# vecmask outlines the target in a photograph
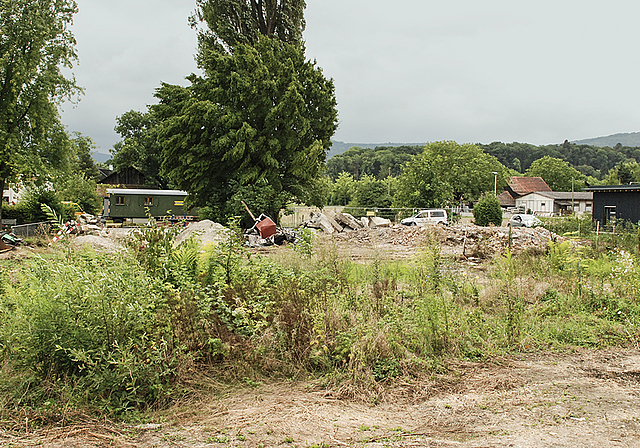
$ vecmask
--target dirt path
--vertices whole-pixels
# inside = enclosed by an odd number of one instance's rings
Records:
[[[571,354],[528,355],[494,364],[465,363],[453,367],[452,373],[437,380],[408,385],[399,384],[383,396],[380,404],[374,406],[336,398],[332,391],[311,389],[308,383],[262,385],[182,407],[157,415],[157,423],[138,426],[95,423],[39,431],[24,435],[0,433],[0,446],[88,447],[101,446],[130,447],[275,447],[546,447],[640,447],[640,351],[584,351]]]

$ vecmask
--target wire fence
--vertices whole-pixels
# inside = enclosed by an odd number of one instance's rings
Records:
[[[326,206],[321,210],[317,208],[307,207],[295,207],[291,208],[284,214],[280,220],[281,225],[288,227],[296,227],[310,219],[312,213],[321,213],[338,212],[349,213],[358,219],[364,216],[374,216],[388,219],[395,223],[399,223],[403,219],[412,216],[423,208],[393,208],[371,207]],[[449,208],[445,208],[450,218],[455,214],[459,214],[462,210]]]
[[[50,222],[41,222],[37,223],[33,223],[20,225],[11,226],[11,232],[15,235],[22,238],[35,237],[40,237],[49,234],[51,227]]]

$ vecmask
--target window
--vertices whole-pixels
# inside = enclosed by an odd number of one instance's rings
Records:
[[[145,197],[144,200],[144,206],[153,206],[153,197]]]
[[[125,205],[125,197],[123,196],[116,196],[116,199],[115,204],[118,205]]]
[[[544,208],[546,205],[546,203],[542,202],[541,204],[541,208]]]
[[[605,206],[605,224],[615,224],[616,218],[616,206]]]

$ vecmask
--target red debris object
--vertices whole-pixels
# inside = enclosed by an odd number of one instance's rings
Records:
[[[256,229],[257,228],[261,238],[266,239],[276,234],[277,230],[276,225],[269,217],[262,215],[260,221],[255,224]]]

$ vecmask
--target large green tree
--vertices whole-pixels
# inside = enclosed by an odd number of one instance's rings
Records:
[[[443,206],[451,202],[453,198],[453,191],[451,185],[439,172],[439,168],[433,159],[432,159],[425,152],[416,156],[404,165],[402,173],[399,177],[397,183],[397,189],[394,198],[394,206],[399,207],[427,208]]]
[[[120,135],[122,140],[116,143],[110,151],[112,155],[112,163],[116,171],[128,168],[135,168],[144,174],[146,183],[152,186],[163,188],[167,188],[169,183],[167,177],[160,175],[161,159],[161,148],[157,138],[158,129],[156,116],[151,111],[143,112],[131,110],[118,117],[115,129]]]
[[[205,76],[189,75],[190,87],[184,87],[164,84],[156,93],[160,103],[151,107],[160,124],[158,139],[162,146],[162,169],[177,186],[189,192],[192,204],[221,210],[240,187],[267,184],[278,201],[269,212],[277,220],[279,207],[288,199],[318,205],[319,196],[310,194],[316,189],[337,124],[337,113],[333,81],[325,78],[315,63],[305,60],[303,47],[263,36],[254,45],[238,44],[232,53],[211,51],[201,61]]]
[[[20,173],[31,174],[42,174],[49,164],[63,163],[69,147],[67,135],[61,124],[57,106],[65,99],[70,99],[80,91],[74,78],[65,74],[62,68],[71,68],[77,57],[75,51],[75,40],[69,28],[77,8],[75,1],[69,0],[0,0],[0,191],[4,188],[6,180]]]
[[[459,144],[453,141],[432,142],[425,146],[423,157],[429,158],[437,168],[439,174],[451,187],[454,201],[458,203],[476,201],[484,192],[493,191],[494,187],[504,186],[509,175],[509,170],[494,157],[486,153],[476,145],[470,144]]]
[[[299,45],[302,43],[302,34],[305,28],[304,11],[306,4],[304,0],[197,0],[198,9],[191,18],[192,26],[197,27],[199,23],[206,22],[207,28],[199,32],[199,38],[201,54],[207,51],[217,51],[230,52],[239,45],[244,44],[255,45],[261,36],[270,37],[282,42]]]
[[[571,166],[564,160],[548,156],[544,156],[531,164],[530,168],[525,171],[525,176],[532,177],[542,177],[553,191],[572,191],[572,178],[574,191],[584,188],[586,176]]]

